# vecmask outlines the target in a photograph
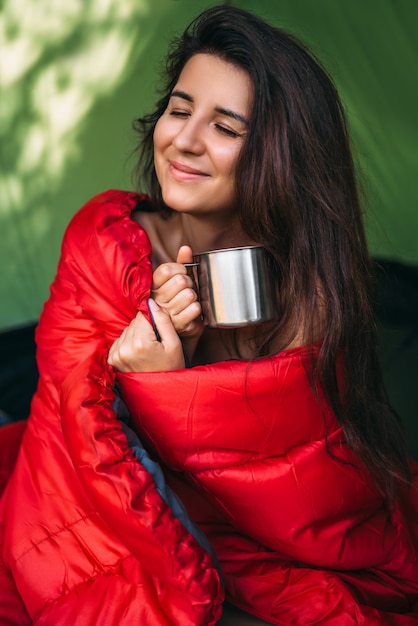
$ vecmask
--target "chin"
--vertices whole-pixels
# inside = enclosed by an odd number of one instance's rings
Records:
[[[198,211],[198,207],[202,207],[202,204],[197,204],[194,202],[190,202],[190,198],[180,198],[177,196],[163,195],[163,202],[168,208],[181,213],[194,213]]]

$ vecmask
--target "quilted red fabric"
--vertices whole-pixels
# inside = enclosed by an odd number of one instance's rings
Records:
[[[2,565],[0,569],[0,623],[23,626],[27,624],[87,626],[178,625],[215,624],[220,617],[224,595],[219,575],[212,558],[175,516],[158,491],[153,478],[135,457],[112,408],[114,374],[106,364],[108,347],[140,309],[146,312],[152,272],[149,258],[150,246],[147,235],[129,217],[139,197],[125,192],[109,192],[93,199],[73,220],[64,239],[58,272],[40,320],[36,338],[40,379],[14,471],[1,500]]]
[[[107,349],[139,310],[146,314],[151,277],[150,244],[146,234],[130,216],[141,196],[112,190],[93,199],[72,220],[64,239],[59,268],[37,330],[39,383],[15,468],[0,502],[2,562],[0,569],[0,623],[50,625],[210,625],[219,620],[224,593],[212,557],[177,518],[161,496],[151,475],[135,456],[113,409],[115,375],[106,364]],[[306,373],[311,358],[308,348],[299,348],[254,362],[229,361],[177,371],[148,374],[119,374],[117,379],[132,417],[133,426],[152,456],[160,461],[170,483],[210,539],[222,567],[228,600],[277,626],[319,624],[340,626],[384,624],[399,626],[418,625],[417,490],[400,489],[398,501],[390,508],[374,487],[365,469],[344,444],[340,427],[322,399],[319,405],[310,391]]]
[[[231,361],[180,371],[151,374],[119,374],[118,379],[137,428],[146,443],[167,466],[167,473],[195,519],[199,521],[214,545],[225,575],[227,595],[232,602],[274,624],[361,624],[418,624],[418,576],[416,492],[403,491],[393,510],[389,510],[384,500],[373,485],[366,470],[343,442],[341,429],[324,402],[317,403],[309,386],[306,373],[311,361],[309,348],[296,348],[256,362]]]

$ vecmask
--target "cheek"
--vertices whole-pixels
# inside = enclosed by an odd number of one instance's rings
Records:
[[[220,164],[222,161],[222,169],[225,175],[231,177],[233,180],[235,173],[236,167],[241,147],[236,148],[234,147],[225,152],[220,159]]]
[[[163,118],[160,118],[157,123],[154,129],[153,139],[154,147],[154,154],[156,155],[161,148],[163,144],[164,132],[164,127]]]
[[[167,135],[165,127],[164,119],[162,116],[158,121],[155,127],[153,136],[154,152],[154,165],[157,177],[160,183],[161,170],[163,159],[163,154],[167,143],[166,139]]]
[[[154,152],[161,152],[167,148],[171,144],[176,132],[176,126],[172,118],[164,113],[159,119],[156,124],[154,130],[153,140],[154,144]]]

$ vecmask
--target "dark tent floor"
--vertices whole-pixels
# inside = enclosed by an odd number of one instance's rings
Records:
[[[382,365],[389,395],[393,405],[404,421],[411,455],[418,460],[418,268],[391,261],[378,261],[378,316],[381,328]],[[34,335],[35,323],[26,326],[0,333],[0,423],[12,420],[25,419],[29,412],[31,398],[35,390],[37,382]]]

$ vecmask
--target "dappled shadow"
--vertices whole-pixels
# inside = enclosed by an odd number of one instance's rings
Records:
[[[158,70],[157,64],[169,41],[195,15],[217,0],[68,0],[64,2],[5,0],[0,5],[0,225],[2,236],[0,247],[0,329],[37,319],[55,271],[63,229],[80,205],[95,193],[110,187],[131,187],[129,154],[133,147],[132,119],[152,107]],[[348,109],[358,158],[363,164],[369,184],[368,231],[373,253],[413,263],[417,261],[416,224],[417,115],[416,40],[414,27],[418,4],[383,2],[377,17],[374,7],[358,0],[340,5],[328,0],[311,3],[304,0],[285,0],[279,4],[266,0],[232,0],[224,3],[251,9],[275,23],[302,35],[331,70]],[[386,43],[390,31],[391,47]]]
[[[0,17],[1,58],[0,63],[0,225],[3,234],[0,259],[7,270],[2,277],[0,327],[12,318],[14,323],[37,317],[39,310],[39,291],[44,292],[40,284],[44,277],[42,263],[49,262],[50,256],[45,254],[41,247],[51,245],[48,236],[54,213],[48,201],[59,187],[71,161],[80,157],[79,136],[87,117],[97,102],[117,88],[131,70],[132,65],[143,51],[152,32],[147,26],[150,0],[84,0],[52,3],[45,0],[24,4],[15,0],[5,0]],[[13,319],[13,313],[19,310],[19,319]]]

